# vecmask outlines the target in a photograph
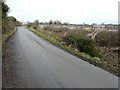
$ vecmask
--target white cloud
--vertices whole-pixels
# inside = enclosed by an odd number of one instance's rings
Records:
[[[7,0],[7,2],[10,7],[9,17],[10,16],[15,16],[18,20],[23,21],[34,21],[35,19],[39,19],[41,21],[49,21],[51,19],[56,20],[56,19],[69,22],[72,23],[84,23],[82,22],[89,23],[102,23],[100,22],[109,23],[117,23],[118,15],[118,1],[120,0]]]

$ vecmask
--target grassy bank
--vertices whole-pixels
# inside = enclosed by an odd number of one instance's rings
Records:
[[[15,27],[13,31],[7,34],[5,34],[2,36],[2,40],[3,46],[5,42],[17,31],[17,27]]]
[[[53,44],[57,46],[70,53],[88,62],[94,65],[102,68],[110,72],[116,74],[114,75],[118,75],[118,72],[117,72],[119,69],[119,67],[113,66],[107,62],[102,60],[102,58],[94,57],[90,55],[83,52],[78,51],[76,48],[72,47],[70,46],[72,45],[66,45],[66,43],[62,42],[61,39],[60,35],[56,34],[57,33],[53,33],[43,30],[36,30],[32,28],[26,27],[28,29],[33,32],[37,35],[49,41]]]

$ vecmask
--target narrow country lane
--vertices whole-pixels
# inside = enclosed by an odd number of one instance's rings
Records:
[[[64,51],[53,45],[47,41],[35,35],[35,34],[28,30],[24,27],[18,27],[18,29],[16,33],[11,37],[7,43],[7,47],[6,54],[3,60],[3,80],[2,85],[3,83],[3,88],[118,88],[118,77],[117,77],[110,73],[92,65]]]

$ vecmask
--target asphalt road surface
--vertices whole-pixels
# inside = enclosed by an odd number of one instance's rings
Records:
[[[16,33],[11,37],[7,43],[7,48],[6,52],[7,52],[6,56],[4,57],[3,66],[3,88],[118,88],[118,77],[117,77],[110,73],[100,68],[94,66],[64,51],[53,45],[47,41],[37,36],[33,33],[25,28],[26,27],[18,27],[18,29]]]

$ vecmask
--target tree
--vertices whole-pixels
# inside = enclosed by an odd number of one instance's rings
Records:
[[[39,20],[35,20],[33,24],[34,29],[38,29],[37,28],[39,25]]]
[[[8,10],[9,12],[9,7],[4,3],[6,2],[1,2],[0,0],[0,7],[2,7],[2,33],[5,33],[7,29],[6,24],[6,20]]]
[[[39,25],[39,20],[35,20],[34,24],[35,22],[35,25]]]
[[[0,1],[0,7],[2,5],[2,17],[5,18],[3,17],[7,16],[7,12],[9,11],[9,8],[3,1],[1,5],[1,3]]]
[[[53,24],[53,22],[54,21],[50,20],[49,24]]]
[[[54,24],[57,24],[56,20],[55,22],[54,20]]]

